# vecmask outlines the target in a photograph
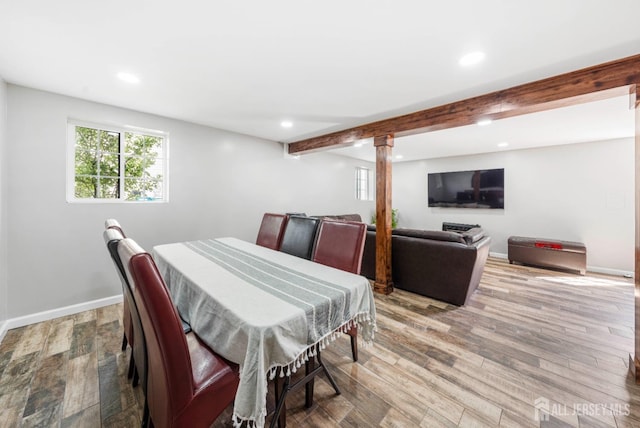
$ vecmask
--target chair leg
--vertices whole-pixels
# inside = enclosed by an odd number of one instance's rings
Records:
[[[133,354],[133,352],[130,357],[129,365],[128,369],[127,378],[130,379],[133,377],[135,370],[135,362]]]
[[[311,378],[305,385],[305,408],[311,408],[313,404],[314,386],[314,378]],[[315,357],[311,356],[305,365],[305,375],[309,375],[313,371],[315,367]]]
[[[139,379],[139,374],[137,368],[134,368],[134,372],[132,382],[132,387],[137,387],[139,383],[140,377]]]
[[[276,408],[277,408],[280,396],[279,389],[280,383],[276,373],[276,377],[274,380],[274,412]]]
[[[276,394],[277,404],[270,426],[270,428],[275,428],[276,424],[281,428],[285,428],[286,420],[286,411],[285,400],[289,390],[290,380],[290,376],[286,376],[284,379],[284,384],[281,391],[279,398]],[[278,377],[274,381],[279,382],[281,381]]]
[[[351,336],[350,338],[351,342],[351,346],[352,352],[353,361],[356,362],[358,361],[358,354],[357,341],[357,337],[355,336]]]
[[[336,392],[337,395],[340,395],[341,393],[335,381],[330,373],[324,364],[321,359],[321,353],[319,348],[318,346],[317,353],[317,358],[318,364],[322,367],[325,374],[327,378]]]
[[[150,414],[147,401],[145,397],[145,401],[143,414],[141,427],[144,428],[149,428],[153,426],[152,422],[151,424]]]
[[[347,331],[347,334],[350,336],[351,346],[353,361],[356,362],[358,361],[358,357],[357,336],[357,332],[358,334],[357,326],[354,326]]]

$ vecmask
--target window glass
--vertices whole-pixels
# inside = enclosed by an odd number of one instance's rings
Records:
[[[133,132],[107,127],[82,125],[69,123],[71,137],[69,143],[73,161],[73,169],[69,171],[68,190],[68,201],[166,201],[167,151],[167,136],[143,132]]]
[[[363,167],[356,167],[355,182],[356,195],[356,199],[361,200],[370,200],[369,193],[369,181],[370,169]]]

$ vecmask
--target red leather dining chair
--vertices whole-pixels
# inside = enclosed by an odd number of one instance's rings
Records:
[[[256,244],[265,247],[278,251],[280,248],[288,218],[286,215],[282,214],[264,213],[256,241]]]
[[[120,240],[118,251],[126,270],[138,307],[145,334],[148,353],[147,407],[151,426],[160,428],[171,427],[210,427],[215,420],[234,399],[239,380],[237,365],[228,362],[219,356],[203,343],[195,333],[184,334],[179,316],[164,282],[151,256],[140,247],[131,239]]]
[[[313,254],[312,260],[319,263],[352,273],[360,274],[363,253],[366,234],[366,227],[365,223],[344,221],[323,220],[319,227]],[[347,331],[351,339],[351,345],[353,360],[357,361],[358,357],[357,346],[357,325]]]

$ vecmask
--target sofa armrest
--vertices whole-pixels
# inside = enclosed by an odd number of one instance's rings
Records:
[[[461,234],[463,238],[467,244],[473,244],[477,242],[485,236],[484,230],[482,228],[478,227],[477,227],[461,233]]]

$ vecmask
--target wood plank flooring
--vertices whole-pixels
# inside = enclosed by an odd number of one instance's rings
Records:
[[[314,407],[305,410],[302,391],[287,399],[289,427],[640,427],[640,387],[636,386],[628,373],[628,358],[633,349],[633,283],[629,279],[588,273],[586,277],[561,272],[510,265],[503,260],[489,259],[480,286],[467,306],[459,308],[400,290],[388,296],[376,296],[378,330],[373,346],[361,347],[359,363],[352,363],[348,335],[341,336],[322,353],[342,392],[338,397],[322,376],[316,382]],[[0,345],[0,427],[38,426],[83,427],[135,427],[140,425],[142,395],[140,387],[132,388],[126,378],[129,351],[120,351],[122,334],[121,305],[115,305],[9,331]],[[213,427],[231,427],[229,407]]]

